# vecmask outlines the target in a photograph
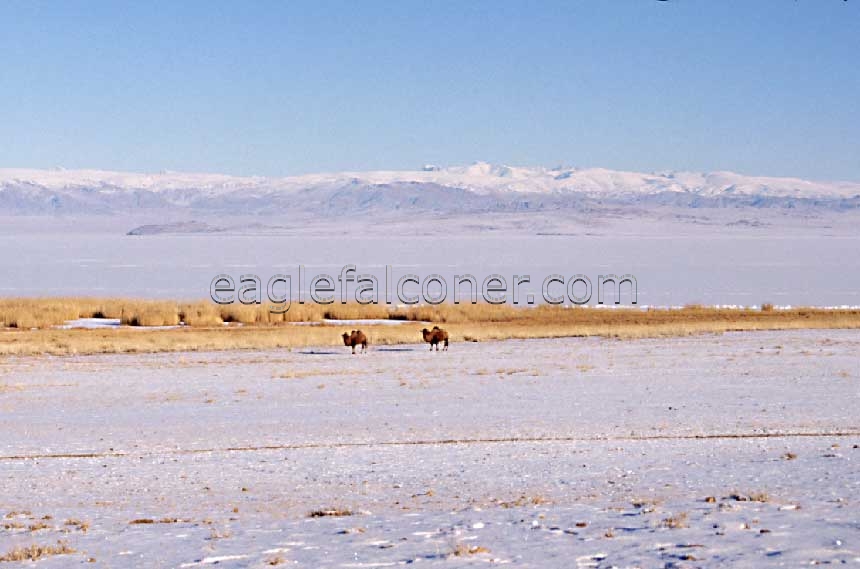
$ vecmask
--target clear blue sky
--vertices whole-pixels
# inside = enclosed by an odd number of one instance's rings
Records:
[[[567,165],[648,171],[665,169],[716,170],[860,181],[860,0],[775,0],[771,1],[645,0],[514,2],[413,1],[133,2],[3,0],[0,7],[0,167],[81,167],[142,171],[174,170],[279,175],[350,169],[413,169],[427,163],[451,165],[483,160],[514,165]]]

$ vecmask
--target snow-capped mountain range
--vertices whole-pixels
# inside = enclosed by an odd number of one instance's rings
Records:
[[[675,172],[641,173],[600,169],[515,167],[478,163],[469,166],[441,168],[430,165],[415,171],[346,172],[277,178],[167,172],[146,174],[90,170],[60,170],[0,169],[0,214],[81,213],[114,213],[167,208],[224,214],[277,213],[290,210],[310,213],[347,214],[371,210],[457,212],[583,209],[597,204],[656,205],[687,207],[821,207],[829,209],[860,209],[860,182],[821,182],[790,178],[746,176],[730,172]]]

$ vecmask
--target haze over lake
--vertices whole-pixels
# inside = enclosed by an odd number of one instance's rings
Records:
[[[595,282],[600,274],[634,274],[638,283],[638,305],[672,306],[691,303],[745,305],[759,304],[832,306],[860,305],[860,238],[841,217],[833,227],[824,229],[739,227],[630,221],[605,226],[565,228],[570,233],[546,234],[520,229],[483,230],[461,226],[463,221],[445,222],[451,230],[442,236],[427,235],[423,230],[440,221],[373,227],[368,224],[330,222],[302,231],[215,232],[127,235],[128,222],[112,218],[46,219],[7,219],[0,229],[0,251],[5,263],[0,275],[0,293],[9,296],[73,295],[208,299],[211,278],[224,272],[238,280],[242,274],[257,274],[264,282],[277,272],[292,275],[295,289],[299,264],[305,265],[306,282],[318,272],[338,276],[343,265],[356,264],[358,273],[370,273],[384,283],[386,265],[392,265],[394,280],[406,274],[444,276],[452,299],[453,275],[471,273],[480,281],[489,274],[502,273],[510,286],[513,275],[529,275],[532,281],[520,290],[533,292],[540,301],[542,280],[550,274],[585,274]],[[596,293],[589,304],[597,304]]]

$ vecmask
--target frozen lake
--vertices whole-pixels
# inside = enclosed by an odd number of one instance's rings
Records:
[[[208,298],[210,281],[223,272],[238,280],[242,274],[257,274],[264,284],[275,273],[291,274],[295,289],[299,264],[306,266],[305,290],[311,277],[324,272],[336,277],[344,265],[355,264],[358,274],[371,273],[384,282],[386,264],[393,267],[393,280],[410,273],[423,277],[438,273],[448,281],[449,299],[453,299],[453,275],[471,273],[480,281],[495,272],[504,276],[512,288],[513,275],[529,275],[532,281],[520,290],[541,296],[541,283],[546,276],[559,273],[566,278],[582,273],[596,283],[599,274],[633,274],[637,278],[639,305],[727,304],[748,306],[761,304],[835,306],[860,304],[860,233],[849,227],[768,229],[648,224],[589,228],[576,227],[564,234],[538,234],[521,230],[501,231],[464,229],[432,232],[430,225],[396,226],[387,232],[386,226],[318,226],[268,234],[175,234],[136,236],[124,235],[131,223],[109,218],[104,226],[71,220],[38,221],[13,219],[0,230],[0,255],[5,260],[0,276],[0,293],[4,296],[75,295],[152,297],[193,299]],[[596,291],[590,304],[596,304]]]
[[[41,560],[40,567],[63,567],[93,559],[104,566],[228,566],[384,567],[415,563],[453,567],[493,561],[525,567],[794,566],[816,563],[857,563],[860,558],[860,372],[858,331],[786,331],[630,341],[575,339],[453,344],[449,353],[429,354],[424,346],[373,347],[367,356],[349,356],[348,349],[8,359],[0,361],[0,514],[0,555],[16,546],[65,540],[79,553]],[[308,517],[311,510],[350,510],[345,517]],[[85,532],[66,519],[89,524]]]

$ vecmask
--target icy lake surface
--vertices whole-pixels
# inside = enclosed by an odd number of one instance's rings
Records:
[[[297,297],[299,264],[305,267],[304,290],[313,276],[323,272],[336,277],[344,265],[355,264],[357,274],[374,274],[384,285],[386,265],[392,265],[393,285],[402,275],[415,274],[421,279],[432,274],[442,275],[448,283],[448,300],[453,299],[453,275],[470,273],[480,282],[490,274],[502,274],[511,290],[514,275],[529,275],[532,281],[520,290],[540,298],[542,280],[548,276],[586,274],[595,284],[600,274],[634,275],[638,283],[638,304],[672,306],[693,303],[752,306],[761,304],[833,306],[860,305],[860,235],[850,217],[818,218],[804,226],[803,217],[773,220],[773,226],[753,227],[730,225],[749,213],[718,210],[719,222],[709,218],[697,223],[625,220],[591,224],[540,217],[549,227],[533,226],[532,218],[482,216],[473,228],[463,220],[417,220],[375,224],[371,221],[292,225],[289,219],[274,219],[285,226],[277,231],[185,234],[125,235],[134,222],[110,217],[85,219],[7,218],[0,225],[0,256],[5,262],[0,274],[0,294],[7,296],[73,295],[154,297],[191,299],[208,298],[211,280],[223,272],[238,280],[243,274],[257,274],[264,284],[275,273],[291,274],[294,301]],[[631,301],[625,291],[623,303]],[[593,290],[592,306],[598,301]]]
[[[39,560],[38,567],[96,566],[117,567],[267,567],[274,563],[299,567],[482,566],[489,562],[524,567],[761,567],[860,562],[860,335],[857,331],[786,331],[630,341],[572,339],[453,344],[447,353],[429,353],[423,345],[372,348],[366,356],[350,356],[347,349],[4,359],[0,369],[0,555],[18,546],[66,541],[78,553]],[[312,511],[338,511],[353,515],[310,517]]]

